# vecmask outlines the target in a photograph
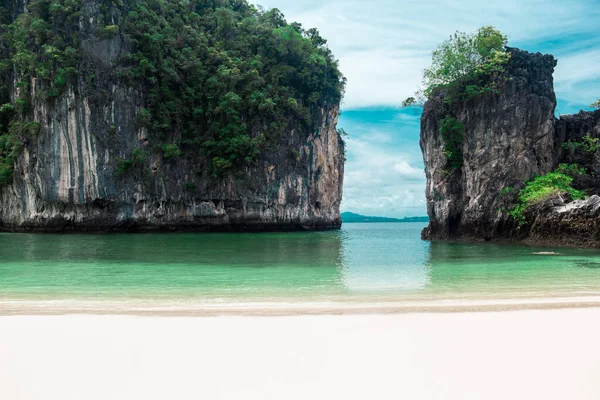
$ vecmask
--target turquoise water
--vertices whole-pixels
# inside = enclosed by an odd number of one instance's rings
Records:
[[[431,243],[420,240],[421,223],[399,223],[395,224],[347,224],[339,232],[279,234],[166,234],[122,235],[60,235],[0,234],[0,299],[171,299],[209,301],[251,300],[422,299],[469,298],[511,298],[517,296],[579,296],[600,294],[600,251],[487,244]],[[559,255],[536,255],[541,251],[556,251]]]

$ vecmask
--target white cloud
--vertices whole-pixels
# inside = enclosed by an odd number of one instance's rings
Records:
[[[410,216],[421,216],[426,214],[425,200],[424,198],[425,178],[423,170],[419,167],[422,163],[419,154],[404,153],[393,147],[384,145],[380,143],[373,143],[367,135],[360,138],[348,138],[347,143],[349,161],[347,165],[345,177],[343,211],[352,211],[367,215],[399,217]]]
[[[600,48],[583,51],[567,56],[560,59],[555,73],[555,86],[557,93],[567,100],[578,103],[589,104],[595,99],[600,97]],[[593,80],[599,81],[596,85],[583,84]]]
[[[588,72],[577,75],[584,79],[600,78],[599,69],[593,67],[591,60],[585,61],[584,53],[573,54],[572,41],[581,41],[600,35],[600,7],[597,0],[512,0],[483,2],[479,0],[441,1],[431,0],[409,1],[385,0],[326,0],[322,1],[274,0],[263,0],[263,6],[276,7],[283,11],[289,20],[295,20],[307,27],[316,26],[328,40],[330,48],[339,59],[341,69],[348,79],[347,93],[344,106],[348,109],[376,106],[397,106],[407,97],[413,94],[419,84],[422,70],[428,66],[432,49],[456,30],[472,31],[483,25],[494,25],[507,34],[512,44],[520,45],[533,52],[540,48],[527,48],[527,44],[533,42],[555,41],[567,35],[571,40],[563,46],[557,45],[551,48],[562,62],[557,74],[570,74],[582,69]],[[559,97],[567,99],[578,97],[572,85],[560,85]],[[566,69],[571,57],[582,58],[585,62],[572,69]]]
[[[534,52],[551,52],[560,60],[555,75],[557,96],[561,101],[561,112],[574,110],[600,97],[600,41],[600,5],[598,0],[509,0],[497,1],[463,0],[255,0],[267,7],[278,7],[289,20],[300,22],[306,27],[317,27],[328,41],[333,52],[340,61],[340,68],[348,80],[346,97],[343,106],[345,110],[374,107],[398,107],[404,99],[414,94],[421,81],[422,70],[429,65],[432,49],[456,30],[471,32],[484,25],[493,25],[508,35],[510,45]],[[347,144],[348,158],[346,169],[343,209],[369,215],[410,216],[425,214],[425,177],[421,170],[422,162],[417,139],[394,141],[390,129],[395,129],[397,135],[418,129],[417,119],[403,112],[386,121],[361,120],[356,118],[342,126],[351,134]]]
[[[407,161],[403,160],[394,165],[393,170],[401,177],[407,180],[423,181],[424,175],[424,171],[421,169],[412,167]]]

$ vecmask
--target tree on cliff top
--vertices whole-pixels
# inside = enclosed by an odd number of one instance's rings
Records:
[[[600,99],[598,99],[598,100],[590,105],[590,108],[595,109],[600,109]]]
[[[176,149],[172,151],[154,150],[167,158],[182,156],[198,158],[216,177],[235,171],[244,173],[243,167],[255,164],[260,154],[282,142],[285,134],[295,129],[307,132],[316,130],[321,121],[321,109],[338,105],[344,93],[345,79],[339,70],[337,61],[316,29],[304,29],[299,23],[288,23],[278,9],[265,10],[242,0],[197,0],[175,1],[151,0],[91,2],[96,13],[93,24],[94,32],[80,31],[79,19],[91,10],[81,0],[38,0],[30,2],[25,12],[14,16],[7,5],[0,5],[0,187],[4,181],[2,165],[13,165],[9,156],[16,152],[2,149],[2,142],[27,141],[21,133],[38,127],[30,125],[33,101],[51,103],[62,96],[71,85],[107,100],[109,94],[98,86],[106,82],[124,84],[144,94],[144,103],[136,118],[138,126],[147,130],[154,149]],[[85,51],[81,44],[112,40],[120,36],[132,49],[120,55],[111,71],[99,70],[90,62],[89,49]],[[20,95],[11,99],[10,89]],[[132,165],[133,157],[125,161]]]
[[[490,91],[493,87],[482,82],[480,78],[501,74],[504,70],[504,66],[508,61],[511,55],[506,51],[507,37],[498,30],[491,26],[486,26],[473,33],[456,32],[447,40],[443,42],[432,52],[432,66],[424,70],[423,77],[424,90],[417,92],[417,98],[424,100],[440,89],[446,89],[447,94],[463,94],[470,97]],[[407,106],[418,104],[420,100],[410,97],[402,105]]]
[[[424,71],[425,93],[428,94],[438,87],[448,85],[469,78],[473,75],[488,70],[487,64],[496,64],[507,59],[506,47],[507,37],[493,27],[489,26],[481,28],[474,34],[469,34],[462,32],[456,32],[450,38],[439,45],[437,49],[433,51],[432,60],[432,66]]]

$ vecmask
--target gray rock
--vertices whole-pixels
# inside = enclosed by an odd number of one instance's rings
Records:
[[[445,104],[440,96],[426,102],[421,122],[421,142],[427,178],[426,196],[430,225],[422,234],[425,239],[515,240],[574,245],[599,245],[597,223],[583,220],[600,218],[598,208],[594,207],[596,195],[585,201],[561,205],[551,204],[528,211],[528,224],[520,228],[506,212],[515,205],[518,191],[532,178],[552,171],[561,163],[579,161],[594,171],[600,163],[593,160],[583,162],[564,149],[562,144],[569,140],[580,140],[585,134],[600,138],[600,112],[587,112],[555,119],[556,98],[553,87],[553,76],[556,60],[550,55],[534,54],[511,48],[511,59],[506,69],[508,79],[501,85],[499,94],[489,94],[451,105]],[[453,170],[448,168],[440,131],[440,122],[447,114],[455,117],[466,125],[463,146],[464,166]],[[588,194],[594,194],[599,182],[594,177],[593,182],[587,182]],[[576,235],[575,239],[567,239],[568,235]]]
[[[323,104],[320,111],[318,127],[313,133],[293,129],[283,133],[275,149],[265,152],[257,164],[235,174],[218,180],[211,177],[202,160],[183,158],[168,163],[160,157],[151,157],[147,165],[122,177],[115,176],[116,159],[128,157],[132,150],[139,147],[151,152],[155,145],[144,130],[136,127],[136,114],[144,104],[144,95],[111,79],[117,57],[130,50],[129,43],[119,35],[107,40],[93,35],[100,6],[97,0],[85,0],[80,19],[80,49],[83,53],[82,65],[95,73],[95,91],[89,90],[82,75],[62,96],[50,105],[39,100],[33,102],[34,120],[43,124],[39,135],[24,144],[22,153],[16,161],[14,183],[0,190],[0,231],[35,231],[214,230],[288,230],[335,229],[341,226],[339,207],[342,197],[344,154],[343,142],[336,130],[340,106]],[[26,2],[12,2],[16,12],[27,6]],[[31,84],[34,99],[39,86],[33,78]],[[299,157],[290,157],[290,150],[296,151]],[[18,89],[12,88],[13,98]]]

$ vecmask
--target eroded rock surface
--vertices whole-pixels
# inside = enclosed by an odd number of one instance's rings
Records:
[[[556,98],[553,87],[553,73],[557,62],[552,56],[531,53],[510,48],[511,58],[506,70],[508,79],[501,85],[499,93],[480,96],[474,99],[451,105],[444,103],[442,96],[426,102],[421,122],[421,143],[426,169],[427,184],[426,191],[428,211],[431,222],[422,234],[425,239],[522,240],[531,242],[594,246],[600,245],[598,238],[600,233],[597,221],[600,216],[596,195],[584,201],[532,209],[527,212],[528,223],[520,228],[507,211],[514,206],[517,194],[526,181],[554,170],[560,163],[580,163],[598,177],[600,166],[597,152],[583,157],[562,147],[566,141],[580,141],[586,134],[593,138],[600,137],[600,111],[583,113],[555,118]],[[440,130],[440,121],[447,116],[453,116],[465,124],[463,147],[464,161],[462,167],[453,169],[449,167]],[[588,182],[581,182],[589,195],[598,194],[598,178],[588,178]]]
[[[102,2],[84,0],[79,20],[79,32],[82,69],[94,72],[95,86],[92,92],[86,82],[87,76],[80,74],[61,96],[51,104],[37,99],[36,90],[40,89],[34,77],[31,81],[33,120],[42,124],[39,134],[25,142],[15,164],[14,183],[0,189],[0,231],[39,231],[210,230],[286,230],[335,229],[341,226],[339,208],[342,197],[344,165],[344,144],[336,129],[339,112],[339,104],[322,104],[314,131],[291,128],[282,134],[276,146],[264,152],[256,164],[223,178],[213,178],[202,160],[186,157],[168,160],[152,155],[145,164],[122,176],[115,173],[117,160],[127,158],[134,149],[143,149],[152,154],[156,144],[145,130],[136,126],[136,115],[144,103],[144,94],[113,79],[118,56],[131,51],[131,47],[121,35],[106,39],[93,34]],[[14,14],[26,10],[28,2],[11,2]],[[19,90],[12,86],[11,93],[13,101]]]

